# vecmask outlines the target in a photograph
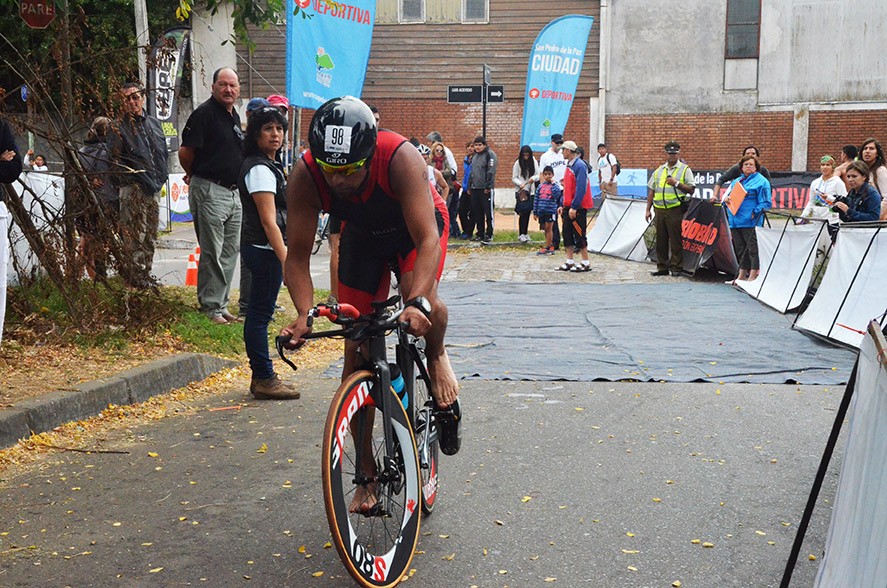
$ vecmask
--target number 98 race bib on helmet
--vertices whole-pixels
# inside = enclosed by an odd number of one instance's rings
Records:
[[[368,106],[357,98],[346,96],[329,100],[318,109],[312,118],[309,129],[309,145],[314,159],[332,166],[341,166],[369,160],[376,150],[377,130],[374,116]]]

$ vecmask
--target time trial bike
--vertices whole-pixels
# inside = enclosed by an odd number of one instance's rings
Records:
[[[309,311],[309,327],[316,317],[325,317],[342,328],[306,334],[305,339],[340,337],[363,343],[358,369],[343,380],[332,399],[325,426],[322,450],[322,476],[325,507],[333,543],[350,575],[363,587],[393,587],[408,573],[419,535],[421,512],[430,516],[437,501],[439,482],[438,460],[441,442],[449,453],[456,453],[459,443],[456,421],[462,416],[457,404],[446,410],[437,409],[430,393],[431,385],[421,341],[407,333],[399,318],[404,309],[399,295],[385,301],[374,303],[371,315],[361,315],[351,304],[319,305]],[[389,363],[385,336],[395,334],[395,363]],[[295,369],[283,350],[288,341],[278,337],[277,348],[282,359]]]

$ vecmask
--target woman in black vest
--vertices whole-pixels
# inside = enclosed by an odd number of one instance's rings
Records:
[[[283,277],[283,265],[287,253],[285,241],[286,195],[284,170],[278,158],[279,151],[284,144],[288,121],[277,107],[265,107],[251,113],[244,141],[244,158],[239,175],[239,188],[243,211],[241,239],[241,258],[252,273],[252,287],[244,325],[243,336],[252,374],[250,392],[258,399],[282,399],[299,398],[300,394],[290,384],[284,383],[274,371],[269,353],[268,328],[272,318]]]

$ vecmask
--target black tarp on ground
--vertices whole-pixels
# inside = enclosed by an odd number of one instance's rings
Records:
[[[686,382],[690,381],[823,384],[836,385],[846,382],[856,354],[791,330],[792,316],[785,316],[747,297],[744,293],[724,285],[683,281],[674,283],[593,285],[589,284],[441,283],[441,293],[449,308],[448,350],[458,378],[526,380],[625,380]]]

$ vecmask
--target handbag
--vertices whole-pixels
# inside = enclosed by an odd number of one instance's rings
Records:
[[[533,198],[527,190],[519,190],[515,192],[515,198],[516,202],[515,207],[515,213],[520,214],[531,212],[533,208]]]

